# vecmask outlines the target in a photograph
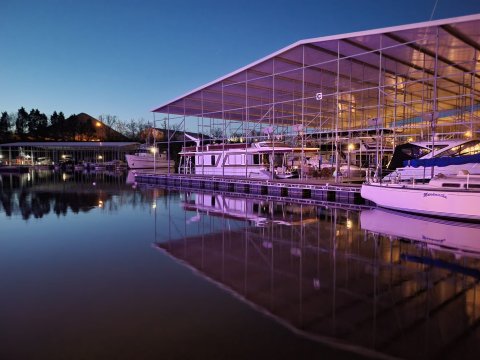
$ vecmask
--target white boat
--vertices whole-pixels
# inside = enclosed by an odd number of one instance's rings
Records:
[[[374,202],[381,207],[402,211],[451,218],[474,220],[480,220],[480,175],[471,175],[466,171],[462,171],[458,174],[453,176],[438,175],[427,184],[386,183],[366,183],[362,185],[361,192],[362,197],[366,199]]]
[[[180,158],[179,173],[184,174],[210,175],[229,176],[263,179],[272,179],[273,177],[284,178],[294,177],[297,174],[295,165],[289,163],[287,155],[300,152],[316,152],[317,148],[294,148],[284,143],[276,141],[268,141],[254,142],[249,144],[245,143],[227,144],[213,144],[200,146],[197,140],[197,145],[183,148],[180,154]]]
[[[432,161],[480,154],[480,140],[436,140],[433,142],[414,142],[400,145],[396,147],[392,159],[386,168],[394,171],[387,175],[382,179],[388,181],[396,179],[402,181],[407,181],[413,179],[430,179],[432,175],[431,167],[426,168],[423,164],[428,161]],[[476,161],[466,164],[456,164],[452,163],[433,167],[433,172],[434,176],[439,174],[450,175],[456,174],[461,170],[466,170],[471,174],[480,174],[480,162]],[[402,165],[407,162],[407,166]]]
[[[362,229],[378,234],[411,240],[426,244],[428,248],[451,252],[461,256],[463,254],[478,257],[480,257],[480,224],[467,223],[440,219],[434,219],[422,216],[400,213],[395,211],[382,209],[362,210],[360,217],[360,224]]]
[[[173,167],[174,162],[168,159],[167,153],[159,153],[157,148],[150,146],[142,145],[137,153],[133,154],[126,154],[126,160],[129,169],[143,169],[166,168]]]

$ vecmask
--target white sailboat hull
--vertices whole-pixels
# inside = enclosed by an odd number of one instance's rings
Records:
[[[396,184],[372,184],[362,184],[361,194],[363,198],[374,202],[381,207],[420,214],[462,219],[480,220],[480,191],[464,190],[450,190],[433,187],[426,185],[409,186]]]

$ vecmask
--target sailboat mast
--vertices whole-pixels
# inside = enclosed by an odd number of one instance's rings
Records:
[[[432,146],[432,159],[435,154],[435,140],[436,124],[436,120],[438,116],[437,86],[438,68],[438,47],[439,29],[440,28],[436,27],[435,40],[435,51],[434,68],[433,97],[433,101],[431,121]],[[431,177],[433,180],[434,174],[434,166],[431,166]]]

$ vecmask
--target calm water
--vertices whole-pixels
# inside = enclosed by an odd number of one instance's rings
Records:
[[[434,221],[377,210],[353,211],[335,207],[328,208],[204,193],[189,193],[137,187],[127,182],[125,174],[70,174],[38,172],[19,175],[1,175],[0,210],[0,359],[167,359],[336,358],[364,358],[390,356],[404,358],[476,358],[480,349],[480,226]]]

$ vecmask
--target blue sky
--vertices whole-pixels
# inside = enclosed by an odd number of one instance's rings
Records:
[[[69,114],[84,112],[96,117],[101,114],[117,115],[122,120],[143,118],[152,121],[151,109],[206,83],[250,63],[298,40],[315,37],[417,22],[429,20],[436,0],[347,0],[327,1],[321,0],[231,1],[201,0],[197,1],[55,0],[0,0],[0,111],[16,112],[19,107],[36,108],[49,115],[55,110]],[[480,0],[439,0],[433,19],[480,13]]]

